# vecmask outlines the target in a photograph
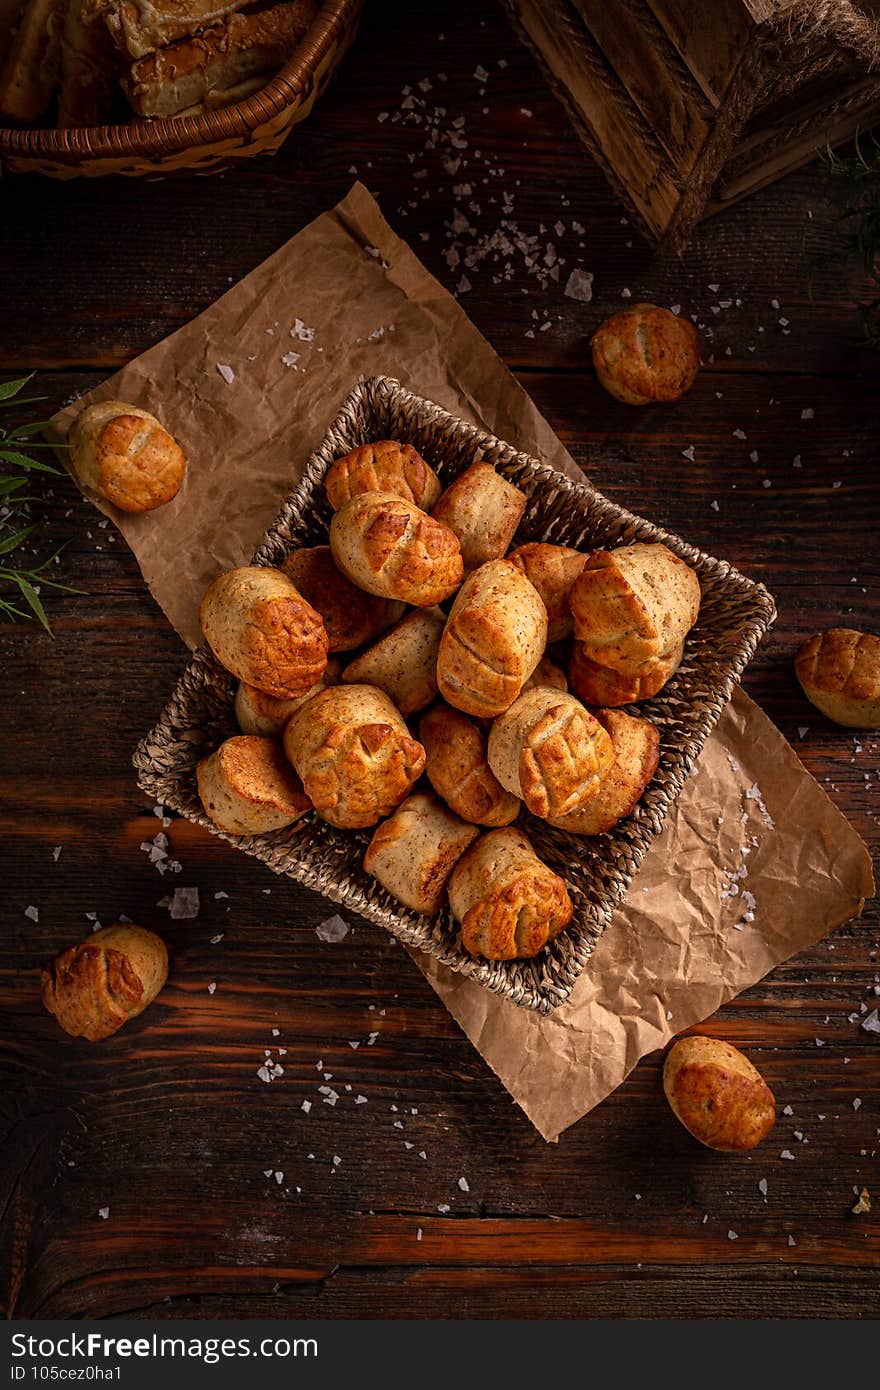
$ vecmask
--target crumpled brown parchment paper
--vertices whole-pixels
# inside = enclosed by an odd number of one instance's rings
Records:
[[[460,307],[389,227],[366,189],[357,183],[340,205],[319,217],[192,322],[139,357],[84,398],[89,401],[115,397],[155,411],[183,444],[189,461],[186,483],[172,504],[152,514],[126,517],[103,505],[131,546],[157,602],[189,646],[199,643],[197,603],[218,568],[246,562],[357,377],[386,374],[576,478],[581,473],[528,397]],[[866,848],[761,710],[740,691],[730,702],[699,763],[568,1002],[547,1019],[515,1006],[425,957],[413,956],[434,989],[539,1132],[549,1141],[606,1097],[643,1057],[854,915],[874,888]],[[55,417],[58,438],[63,439],[80,402]],[[157,714],[167,692],[156,691]]]

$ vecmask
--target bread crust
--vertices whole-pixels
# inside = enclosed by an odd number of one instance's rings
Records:
[[[502,713],[515,700],[545,652],[548,617],[541,598],[521,570],[506,560],[500,559],[486,563],[467,578],[455,600],[441,640],[437,668],[438,689],[447,703],[471,715],[492,718]]]
[[[567,926],[574,912],[564,881],[537,857],[527,837],[514,826],[490,831],[480,837],[458,861],[448,884],[450,907],[461,928],[462,944],[471,954],[497,960],[532,957]]]
[[[522,569],[541,597],[548,614],[548,643],[564,641],[573,634],[573,621],[569,600],[570,589],[583,570],[587,555],[570,547],[537,542],[529,542],[511,551],[507,558]]]
[[[225,740],[215,752],[199,762],[196,770],[199,795],[206,814],[220,829],[235,835],[265,834],[286,828],[311,809],[311,801],[305,793],[301,782],[286,758],[280,743],[276,739],[253,735],[238,735]]]
[[[550,823],[572,834],[595,835],[608,831],[633,811],[657,769],[660,749],[658,729],[650,721],[629,715],[617,709],[600,709],[593,712],[608,733],[613,745],[614,761],[602,778],[595,796],[580,807],[565,815],[548,817]]]
[[[845,628],[831,628],[812,636],[799,649],[795,658],[795,670],[803,690],[810,702],[836,724],[849,728],[872,729],[880,727],[880,636]]]
[[[448,880],[457,861],[479,834],[479,829],[457,818],[436,796],[421,793],[410,796],[375,830],[364,859],[364,868],[404,905],[423,915],[436,915],[446,903]]]
[[[440,496],[441,486],[438,476],[413,446],[392,440],[382,440],[360,446],[332,463],[326,476],[327,497],[334,512],[355,496],[368,492],[378,492],[400,497],[426,512],[430,511]]]
[[[636,674],[624,675],[591,661],[581,643],[574,643],[568,674],[570,689],[588,706],[617,707],[651,698],[660,691],[677,670],[683,657],[684,645],[679,646],[667,656],[647,662]]]
[[[177,495],[185,477],[186,461],[182,449],[154,415],[140,408],[117,401],[103,401],[86,407],[75,419],[71,428],[69,458],[72,469],[83,487],[127,513],[142,513],[167,504]]]
[[[491,465],[482,461],[477,461],[458,476],[442,494],[433,509],[432,515],[451,529],[459,539],[466,574],[470,573],[488,561],[500,558],[506,554],[524,512],[527,499],[521,491],[498,474]]]
[[[698,617],[701,595],[697,574],[662,543],[638,543],[611,551],[597,550],[588,555],[584,568],[569,592],[575,637],[583,646],[585,655],[597,663],[625,675],[638,675],[646,663],[665,657],[682,642]]]
[[[369,685],[342,685],[323,691],[306,702],[289,720],[284,733],[284,748],[318,814],[331,824],[343,829],[368,827],[388,815],[407,796],[425,768],[425,753],[422,745],[412,738],[399,712],[385,693]]]
[[[437,695],[436,665],[440,641],[447,617],[441,608],[435,607],[412,612],[346,667],[342,677],[345,682],[373,685],[384,691],[404,716],[424,709]]]
[[[423,715],[419,727],[419,736],[426,753],[426,773],[435,791],[459,817],[470,823],[490,827],[510,825],[520,812],[521,800],[501,785],[489,766],[487,733],[465,714],[441,702]]]
[[[322,617],[303,599],[290,579],[276,568],[251,566],[237,568],[219,575],[207,589],[199,610],[201,629],[216,659],[233,675],[282,701],[307,693],[323,676],[327,663],[327,636]]]
[[[301,595],[323,618],[328,637],[328,651],[343,652],[355,649],[372,640],[403,616],[404,604],[368,593],[351,582],[336,566],[331,549],[329,545],[300,549],[286,556],[279,567],[292,581]]]
[[[41,996],[44,1007],[55,1016],[61,1028],[71,1036],[98,1041],[110,1036],[147,1007],[166,983],[168,971],[168,955],[164,942],[152,932],[130,923],[119,923],[96,930],[90,937],[56,956],[41,973]]]
[[[770,1133],[776,1121],[775,1099],[768,1085],[747,1057],[730,1044],[718,1039],[695,1035],[679,1039],[667,1053],[663,1074],[664,1091],[674,1114],[698,1141],[715,1150],[733,1152],[754,1148]]]
[[[691,322],[673,314],[665,308],[647,303],[637,303],[604,321],[595,332],[592,341],[592,359],[598,379],[611,395],[627,404],[644,405],[658,401],[671,403],[681,398],[692,386],[700,366],[700,344],[698,332]]]
[[[523,693],[493,724],[488,741],[489,766],[503,787],[522,798],[528,810],[540,818],[560,817],[578,810],[596,796],[615,759],[612,741],[606,729],[575,697],[552,688],[539,687]]]
[[[335,657],[331,657],[320,680],[303,695],[285,700],[280,700],[243,681],[238,684],[235,700],[235,714],[242,734],[269,737],[280,737],[289,717],[308,699],[321,690],[340,683],[342,668],[341,661]]]
[[[566,676],[561,667],[545,655],[541,659],[523,686],[522,693],[528,690],[540,687],[547,687],[565,692],[568,688]]]
[[[463,566],[459,543],[453,532],[406,500],[385,493],[369,492],[356,496],[334,513],[330,530],[330,543],[335,563],[354,584],[370,593],[422,607],[433,607],[452,595],[462,582]]]

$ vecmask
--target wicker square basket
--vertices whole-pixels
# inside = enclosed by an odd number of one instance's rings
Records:
[[[118,175],[155,178],[176,173],[215,173],[242,159],[276,151],[297,124],[307,118],[356,35],[364,0],[325,0],[307,33],[282,69],[262,89],[246,99],[213,112],[162,119],[136,119],[120,124],[67,129],[0,128],[0,172],[36,172],[57,179]]]
[[[538,539],[586,549],[637,541],[662,541],[698,571],[703,592],[699,621],[687,640],[684,662],[660,695],[638,707],[660,727],[661,755],[657,774],[633,814],[609,833],[593,838],[574,837],[524,813],[524,827],[542,858],[566,879],[575,909],[572,927],[531,961],[491,962],[473,958],[461,948],[457,927],[447,910],[436,919],[419,916],[395,901],[361,866],[371,831],[342,832],[310,814],[290,830],[260,836],[236,837],[223,834],[204,816],[196,792],[195,763],[237,729],[232,707],[236,683],[204,646],[194,654],[159,721],[133,754],[141,788],[154,800],[205,827],[288,876],[391,931],[398,938],[518,1004],[546,1014],[566,999],[684,783],[744,668],[776,614],[769,592],[731,567],[611,502],[586,483],[578,483],[401,387],[394,379],[379,377],[355,386],[253,559],[256,564],[274,565],[296,547],[326,543],[330,514],[322,480],[333,459],[363,443],[388,436],[413,444],[448,484],[479,453],[529,497],[515,544]]]

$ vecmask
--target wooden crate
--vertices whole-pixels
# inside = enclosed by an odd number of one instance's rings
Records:
[[[682,251],[696,223],[811,159],[827,143],[836,144],[880,121],[880,0],[671,0],[504,0],[519,33],[534,53],[582,138],[633,212],[644,234],[664,251]]]

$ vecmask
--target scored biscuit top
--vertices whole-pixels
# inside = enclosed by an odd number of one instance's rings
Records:
[[[488,735],[464,713],[443,704],[438,704],[423,716],[418,730],[426,753],[426,773],[434,789],[458,816],[471,823],[492,826],[506,825],[516,819],[520,808],[520,799],[502,787],[488,764]]]
[[[507,711],[496,720],[489,735],[489,759],[493,772],[507,789],[521,796],[530,812],[542,818],[566,815],[594,797],[614,761],[613,741],[604,726],[573,697],[556,689],[539,687],[522,694]]]
[[[569,924],[574,911],[564,881],[537,857],[528,838],[514,827],[492,830],[478,839],[458,862],[449,881],[449,899],[452,910],[462,929],[462,944],[471,954],[493,959],[531,958]]]
[[[569,594],[576,639],[585,646],[585,655],[624,674],[634,674],[648,662],[668,655],[684,638],[697,619],[701,597],[699,581],[694,571],[661,543],[637,543],[610,551],[600,550],[592,552]]]
[[[617,709],[597,709],[593,713],[610,735],[615,759],[602,777],[595,797],[566,815],[548,817],[551,823],[572,834],[595,835],[611,829],[633,811],[657,769],[659,762],[659,734],[656,726],[645,719],[629,715]]]
[[[354,583],[370,587],[379,583],[383,592],[421,607],[433,606],[447,598],[457,589],[464,574],[459,542],[453,532],[404,499],[382,493],[362,493],[333,513],[330,534],[331,546],[337,563]]]
[[[391,440],[381,440],[361,446],[331,464],[326,477],[326,491],[331,507],[336,510],[354,497],[366,492],[378,492],[394,495],[412,503],[424,511],[430,511],[440,495],[440,483],[437,476],[414,447]]]
[[[698,332],[691,322],[662,307],[646,303],[638,303],[609,318],[597,329],[592,341],[593,362],[601,383],[618,398],[633,404],[646,404],[656,401],[675,401],[692,386],[700,365],[700,345]]]
[[[591,660],[586,654],[586,647],[575,641],[568,672],[570,688],[575,695],[589,706],[613,707],[637,702],[654,696],[677,671],[683,656],[683,643],[668,656],[647,662],[633,674],[623,674]]]
[[[137,1015],[152,1001],[167,980],[168,958],[164,942],[153,933],[132,924],[116,924],[97,930],[85,941],[62,952],[42,970],[41,995],[43,1004],[68,1034],[96,1041],[115,1033],[128,1019]]]
[[[437,675],[441,692],[450,703],[473,715],[494,717],[512,703],[544,654],[547,632],[547,612],[535,588],[519,568],[502,559],[485,563],[466,579],[453,605],[441,642]]]
[[[795,664],[798,677],[805,690],[846,696],[851,699],[872,701],[880,698],[880,637],[845,628],[833,628],[814,635],[796,653]]]
[[[370,685],[347,685],[330,688],[311,698],[290,718],[284,733],[284,747],[319,815],[340,828],[358,828],[374,824],[404,799],[426,766],[424,747],[410,736],[407,726],[388,696]]]
[[[290,579],[276,568],[251,566],[237,568],[218,575],[207,590],[200,607],[201,629],[217,660],[235,676],[279,699],[296,698],[317,684],[326,669],[328,640],[322,617],[303,599]]]

